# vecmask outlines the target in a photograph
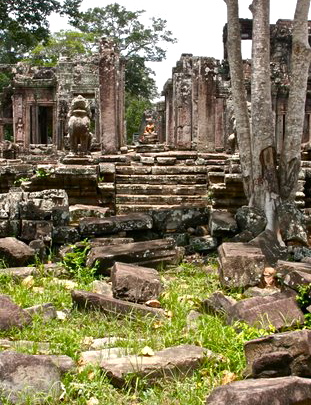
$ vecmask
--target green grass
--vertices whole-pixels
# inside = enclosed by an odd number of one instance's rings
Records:
[[[126,348],[129,353],[139,353],[144,346],[149,346],[155,351],[171,346],[183,344],[195,344],[206,348],[221,356],[220,360],[208,361],[190,377],[169,381],[158,381],[157,386],[146,388],[143,381],[138,381],[135,389],[117,389],[111,386],[103,373],[97,367],[89,366],[79,372],[66,375],[63,380],[64,390],[62,404],[87,405],[92,397],[98,399],[98,404],[125,405],[166,405],[170,404],[191,405],[202,405],[210,391],[222,382],[223,377],[230,372],[241,378],[244,367],[243,345],[245,341],[259,336],[261,332],[248,327],[241,328],[239,334],[232,326],[226,326],[221,318],[203,314],[197,319],[195,328],[191,329],[187,326],[187,316],[191,309],[197,309],[201,300],[220,288],[216,275],[205,273],[202,268],[186,264],[176,268],[160,272],[165,288],[160,300],[163,307],[169,316],[162,321],[140,317],[135,318],[131,317],[117,318],[97,312],[82,312],[72,307],[70,292],[60,285],[56,285],[52,278],[41,275],[34,278],[34,285],[29,288],[4,275],[0,280],[0,293],[10,295],[13,301],[25,308],[36,304],[52,302],[59,311],[69,311],[66,319],[45,321],[39,316],[35,316],[32,324],[23,328],[0,333],[0,339],[27,340],[38,342],[50,342],[50,354],[65,354],[77,361],[82,350],[88,350],[82,342],[88,337],[98,338],[116,336],[126,339],[118,341],[118,346]],[[83,276],[83,272],[79,271],[76,280],[79,289],[86,289],[94,274]],[[30,348],[17,350],[32,354],[39,353],[37,344]],[[52,405],[60,404],[59,400],[46,399],[45,403]],[[40,292],[34,287],[42,287]]]

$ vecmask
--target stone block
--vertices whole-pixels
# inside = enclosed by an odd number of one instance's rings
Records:
[[[231,288],[234,287],[243,287],[243,288],[256,285],[260,282],[261,276],[265,267],[265,257],[260,248],[243,243],[233,243],[225,242],[218,249],[220,266],[219,269],[219,273],[220,281],[223,286]]]
[[[126,231],[141,230],[152,229],[153,225],[153,221],[151,216],[146,214],[133,213],[133,214],[111,217],[103,219],[99,218],[87,218],[80,220],[79,224],[80,232],[83,237],[91,236],[91,237],[117,233],[121,231]]]
[[[153,308],[143,305],[117,299],[104,295],[82,291],[77,290],[73,290],[71,293],[73,303],[80,309],[87,309],[91,310],[100,311],[104,313],[116,316],[125,315],[137,315],[144,316],[148,315],[152,317],[164,317],[164,311],[161,309]]]
[[[5,351],[0,354],[0,390],[12,403],[19,404],[26,403],[29,396],[32,398],[33,403],[38,403],[36,396],[41,394],[41,404],[42,400],[42,395],[46,396],[51,395],[57,401],[61,392],[60,372],[51,359],[9,351]]]
[[[24,242],[20,241],[13,237],[8,237],[4,238],[0,238],[0,259],[4,260],[5,263],[9,266],[22,266],[34,260],[35,256],[35,251],[28,246]]]
[[[298,330],[293,332],[279,333],[263,337],[246,342],[244,346],[244,350],[247,364],[245,374],[254,378],[271,377],[277,377],[287,375],[296,375],[302,377],[311,377],[311,330]],[[286,370],[287,374],[284,374]]]
[[[70,215],[69,212],[69,207],[67,206],[56,206],[52,208],[51,218],[53,225],[53,226],[57,227],[58,226],[68,226],[69,224]]]
[[[299,308],[295,299],[282,293],[276,293],[271,296],[255,297],[239,301],[230,308],[228,315],[227,322],[232,325],[235,321],[242,321],[253,327],[267,329],[271,326],[278,330],[284,327],[291,327],[295,325],[300,325],[304,323],[304,317],[302,312]]]
[[[236,304],[237,301],[233,298],[229,296],[224,295],[222,292],[216,292],[212,294],[207,298],[208,299],[203,300],[201,305],[203,311],[210,314],[215,315],[227,316],[232,306]]]
[[[78,223],[80,219],[87,218],[105,218],[109,212],[109,208],[105,207],[95,206],[89,205],[77,204],[69,207],[70,218],[70,222]]]
[[[157,299],[163,289],[159,274],[156,270],[135,265],[116,262],[111,271],[111,278],[113,293],[113,297],[133,302],[143,303],[149,300]]]
[[[211,394],[207,398],[206,405],[222,405],[226,404],[243,405],[277,405],[281,404],[296,405],[306,405],[311,403],[311,380],[299,377],[289,376],[291,377],[287,377],[256,379],[252,379],[244,381],[239,381],[229,384],[221,386],[213,390]]]
[[[46,304],[41,304],[26,308],[25,307],[25,311],[31,316],[35,315],[39,315],[46,321],[51,319],[55,319],[57,318],[57,314],[55,306],[51,303],[44,303]]]
[[[51,222],[50,221],[46,221],[40,220],[42,221],[28,220],[22,220],[21,225],[21,239],[28,242],[34,240],[42,240],[46,242],[50,242],[52,239],[52,231],[53,227]]]
[[[181,208],[165,209],[153,210],[151,213],[153,219],[154,229],[166,232],[182,232],[186,231],[190,227],[196,227],[197,225],[206,224],[208,221],[210,209],[207,207],[205,208],[194,207],[190,208]]]
[[[115,262],[132,263],[146,266],[147,262],[149,267],[152,263],[160,262],[164,263],[173,262],[177,262],[181,260],[180,251],[181,248],[176,248],[174,240],[170,239],[151,240],[144,242],[138,242],[126,244],[92,248],[88,254],[87,265],[91,267],[97,262],[97,269],[100,274],[110,276],[110,269],[114,264]]]
[[[115,359],[103,360],[99,365],[114,386],[121,388],[129,384],[135,384],[137,377],[143,378],[143,381],[149,386],[159,381],[159,379],[174,379],[180,376],[188,376],[195,370],[201,366],[206,358],[213,359],[213,353],[206,350],[204,348],[193,345],[182,345],[174,347],[170,347],[160,351],[155,352],[154,356],[149,357],[139,356],[129,356]],[[130,375],[132,378],[129,380]]]
[[[236,221],[232,213],[224,211],[212,211],[210,215],[209,222],[209,226],[210,234],[215,237],[224,237],[234,235],[238,230]]]
[[[214,237],[207,235],[206,236],[196,237],[191,237],[189,241],[189,244],[192,249],[196,252],[206,252],[211,251],[216,249],[218,245],[217,243],[217,239]]]
[[[18,328],[22,328],[22,327],[31,323],[31,316],[24,310],[22,308],[11,301],[10,297],[4,295],[0,295],[0,331],[6,331],[14,327]]]
[[[53,243],[62,244],[71,244],[76,242],[80,240],[82,238],[81,237],[78,231],[75,227],[69,226],[60,226],[62,227],[57,227],[53,228],[52,237]]]

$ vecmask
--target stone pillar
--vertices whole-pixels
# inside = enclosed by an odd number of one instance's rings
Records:
[[[25,123],[26,121],[24,101],[23,94],[19,93],[15,93],[12,98],[13,114],[13,126],[14,142],[22,146],[28,146],[29,142],[27,139],[27,135],[25,129]]]
[[[197,147],[198,151],[207,151],[211,152],[215,151],[215,134],[216,92],[216,85],[214,69],[215,65],[215,61],[210,58],[199,58],[197,63],[198,63],[197,69],[198,75],[198,126]]]
[[[124,85],[122,64],[120,61],[120,56],[112,42],[104,38],[102,38],[100,45],[99,76],[99,97],[100,119],[100,126],[102,150],[103,153],[113,154],[117,152],[124,141],[124,114],[123,110],[124,100]]]
[[[175,117],[174,121],[175,129],[175,146],[179,149],[191,149],[192,143],[192,54],[182,54],[181,58],[173,72],[173,85],[174,109],[174,113]]]
[[[156,104],[157,117],[156,124],[156,131],[158,134],[158,140],[160,143],[164,143],[165,141],[165,102],[161,101]]]
[[[163,93],[165,97],[165,142],[166,142],[168,146],[173,147],[175,146],[174,137],[174,127],[173,106],[173,84],[172,79],[168,79],[164,86]]]

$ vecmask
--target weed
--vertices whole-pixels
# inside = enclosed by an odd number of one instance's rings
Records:
[[[93,281],[96,270],[96,266],[91,268],[86,265],[87,255],[91,247],[90,243],[86,240],[85,240],[75,245],[71,245],[71,249],[63,258],[62,262],[69,273],[80,283],[84,284],[88,284]]]

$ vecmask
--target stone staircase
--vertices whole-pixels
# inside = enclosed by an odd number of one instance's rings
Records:
[[[116,164],[115,184],[116,196],[116,213],[141,212],[163,208],[186,207],[205,207],[209,204],[208,193],[208,171],[223,173],[225,164],[228,157],[226,154],[213,154],[184,151],[185,152],[178,151],[174,152],[163,152],[135,154],[129,161]]]

